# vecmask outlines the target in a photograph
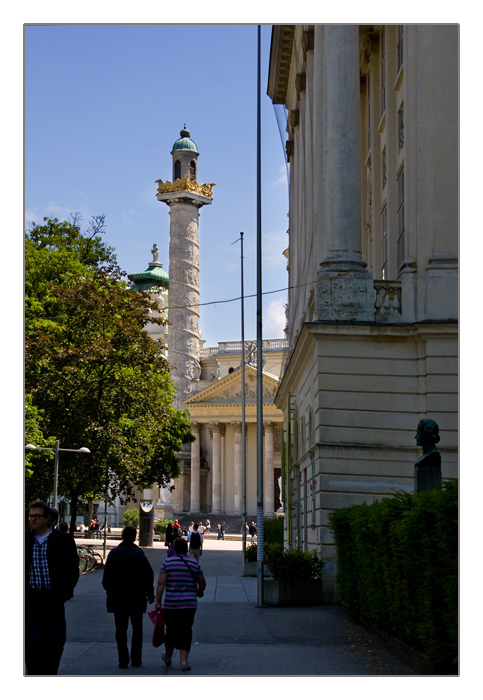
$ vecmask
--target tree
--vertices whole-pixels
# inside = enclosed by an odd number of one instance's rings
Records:
[[[80,227],[82,219],[79,214],[73,214],[70,221],[59,222],[57,218],[52,219],[45,217],[43,226],[32,223],[25,237],[25,313],[27,334],[35,325],[49,326],[55,319],[57,307],[52,285],[67,286],[76,280],[89,278],[92,271],[101,265],[116,264],[115,251],[102,241],[102,236],[105,232],[105,216],[93,216],[86,230],[83,234]]]
[[[54,475],[54,465],[53,452],[45,451],[27,451],[25,457],[25,464],[26,504],[38,499],[47,501],[52,490]],[[43,417],[44,412],[33,405],[32,396],[28,393],[25,397],[25,438],[26,444],[33,444],[38,447],[54,446],[55,440],[50,438],[45,439],[42,429]]]
[[[148,295],[138,293],[124,280],[122,271],[115,264],[107,267],[88,267],[82,276],[60,275],[60,284],[47,280],[43,299],[48,298],[51,316],[48,323],[36,322],[26,334],[26,385],[35,405],[44,411],[44,429],[69,447],[88,446],[91,456],[63,453],[59,473],[59,492],[69,499],[71,506],[71,529],[75,523],[78,502],[94,493],[104,496],[122,493],[128,498],[138,488],[148,488],[156,483],[163,486],[179,473],[177,453],[184,444],[192,440],[187,413],[173,409],[174,392],[162,344],[151,339],[143,329],[155,307]],[[159,323],[167,323],[166,317],[160,316]],[[69,264],[77,262],[68,256]]]

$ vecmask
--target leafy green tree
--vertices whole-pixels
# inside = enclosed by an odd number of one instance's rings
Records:
[[[25,499],[27,504],[36,499],[48,500],[53,489],[54,469],[54,463],[53,452],[45,451],[26,451],[25,460],[25,480],[26,488]],[[32,444],[38,447],[52,447],[56,440],[50,438],[45,438],[42,430],[43,416],[44,412],[33,405],[32,396],[28,394],[25,398],[25,438],[26,444]]]
[[[43,428],[63,444],[75,448],[86,445],[92,454],[62,453],[58,489],[71,502],[71,528],[77,517],[77,503],[95,493],[104,498],[123,493],[128,498],[137,489],[148,488],[155,483],[164,486],[179,473],[177,454],[183,445],[192,440],[187,413],[173,409],[174,391],[162,345],[144,331],[145,323],[153,321],[154,305],[147,295],[136,292],[124,279],[124,274],[116,265],[105,267],[85,267],[85,274],[61,276],[60,284],[48,279],[41,301],[48,299],[49,323],[35,322],[26,335],[26,386],[36,406],[44,411]],[[166,323],[167,319],[161,315],[158,323]],[[77,264],[71,256],[68,263]]]
[[[80,228],[82,220],[79,214],[73,214],[70,221],[59,222],[56,218],[43,217],[44,224],[39,225],[32,222],[25,236],[25,306],[26,334],[39,325],[46,327],[55,323],[57,304],[52,285],[67,286],[79,279],[88,279],[92,271],[101,265],[116,264],[116,258],[113,249],[103,242],[102,237],[105,232],[105,216],[93,216],[87,228],[83,233]]]
[[[122,521],[124,526],[130,525],[139,528],[139,509],[134,508],[132,509],[127,509],[124,511]]]

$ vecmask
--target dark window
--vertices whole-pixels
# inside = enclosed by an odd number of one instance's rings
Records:
[[[196,179],[196,161],[194,160],[193,159],[190,163],[190,180],[195,181]]]
[[[181,164],[180,160],[176,160],[174,166],[174,180],[179,179],[181,179]]]
[[[385,111],[385,84],[386,80],[385,73],[385,34],[383,29],[381,33],[381,80],[380,103],[381,118]]]
[[[397,181],[398,187],[398,210],[397,214],[398,232],[397,252],[398,256],[398,267],[401,267],[405,258],[405,208],[404,175],[404,167],[400,173]]]
[[[397,44],[397,67],[398,73],[401,68],[403,63],[403,25],[398,25]]]
[[[387,267],[388,261],[387,228],[387,208],[386,204],[383,208],[381,215],[381,233],[382,237],[381,244],[381,278],[384,280],[388,278],[388,272]]]

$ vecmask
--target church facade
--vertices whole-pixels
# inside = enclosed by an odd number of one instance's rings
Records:
[[[284,492],[287,544],[317,550],[326,561],[323,584],[327,599],[336,598],[337,561],[328,515],[335,509],[393,495],[395,490],[412,491],[414,464],[419,455],[414,436],[420,418],[433,418],[440,426],[443,480],[458,475],[458,29],[457,25],[278,25],[273,27],[267,95],[286,116],[286,151],[290,169],[288,351],[274,403],[284,414]]]

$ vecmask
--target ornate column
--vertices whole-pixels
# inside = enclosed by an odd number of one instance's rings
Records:
[[[195,438],[195,441],[191,443],[191,479],[190,502],[190,511],[193,513],[200,513],[200,424],[195,422],[191,424],[191,432]]]
[[[212,437],[212,513],[222,513],[222,494],[221,455],[221,437],[224,430],[224,425],[218,422],[210,423],[210,433]]]
[[[372,275],[365,269],[367,265],[362,259],[361,200],[361,135],[358,25],[316,25],[314,47],[314,99],[315,123],[321,124],[319,146],[314,156],[314,174],[315,222],[317,234],[321,239],[319,249],[322,255],[317,286],[317,315],[319,320],[340,321],[373,321],[374,313]]]
[[[242,440],[245,438],[242,435],[242,425],[241,421],[233,422],[235,432],[234,451],[234,513],[241,514],[243,510],[243,472],[242,449]]]
[[[275,424],[269,420],[264,423],[264,514],[274,513],[274,468],[273,464],[274,448],[274,442],[273,438]]]
[[[189,131],[185,127],[180,133],[180,138],[174,143],[171,153],[173,157],[173,182],[157,180],[158,188],[156,196],[159,201],[166,203],[170,210],[169,285],[169,306],[168,313],[170,324],[168,335],[168,357],[171,367],[171,376],[176,387],[175,408],[181,409],[183,401],[191,395],[193,381],[199,378],[200,365],[199,294],[199,211],[201,207],[212,203],[212,183],[197,184],[197,160],[199,153],[196,144],[191,140]]]

